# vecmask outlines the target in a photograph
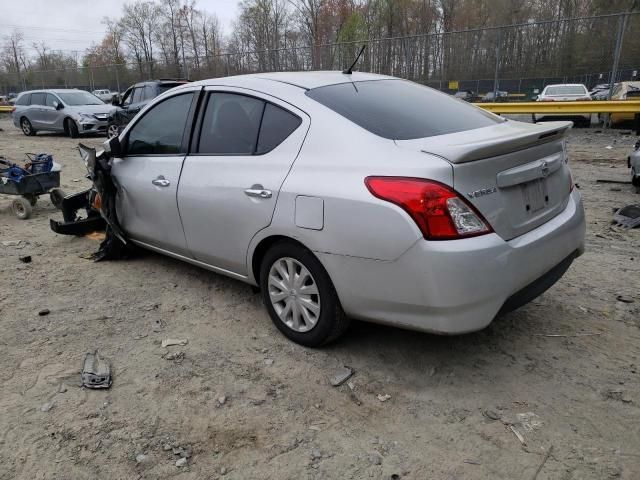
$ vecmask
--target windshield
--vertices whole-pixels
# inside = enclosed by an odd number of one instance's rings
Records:
[[[69,106],[92,105],[100,105],[104,104],[104,102],[91,93],[83,91],[76,91],[72,92],[55,92],[65,104]]]
[[[493,125],[501,121],[497,118],[467,103],[454,100],[448,95],[427,87],[408,81],[394,79],[344,83],[316,88],[308,91],[306,95],[369,131],[384,138],[398,140],[407,140],[459,132]]]
[[[547,87],[546,95],[582,95],[586,94],[586,88],[578,85],[579,86],[559,86]]]

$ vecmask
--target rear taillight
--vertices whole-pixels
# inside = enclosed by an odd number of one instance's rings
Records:
[[[395,204],[404,209],[417,224],[425,239],[432,240],[444,240],[464,238],[481,235],[492,232],[488,224],[477,211],[450,187],[435,181],[416,178],[400,177],[366,177],[365,183],[370,192],[378,198]]]

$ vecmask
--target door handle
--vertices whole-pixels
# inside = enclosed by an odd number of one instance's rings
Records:
[[[272,191],[264,189],[259,185],[254,185],[253,187],[248,189],[244,190],[244,192],[247,196],[260,198],[267,199],[272,197]]]
[[[156,186],[163,187],[167,187],[170,185],[170,181],[164,178],[165,177],[161,175],[156,178],[157,179],[152,180],[152,184]]]

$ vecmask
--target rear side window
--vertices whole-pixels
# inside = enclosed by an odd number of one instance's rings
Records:
[[[32,93],[31,98],[31,105],[45,105],[46,101],[46,93],[40,92],[36,93]]]
[[[251,155],[255,153],[259,130],[265,104],[262,100],[242,95],[222,93],[210,94],[203,119],[198,148],[198,153],[206,153],[214,155]]]
[[[21,95],[17,101],[14,103],[17,105],[25,106],[30,104],[31,96],[31,94],[29,93],[27,94]]]
[[[144,93],[143,98],[146,99],[151,99],[155,97],[155,88],[151,85],[146,85],[144,88]]]
[[[301,123],[301,119],[295,115],[283,109],[272,104],[266,104],[259,135],[256,154],[263,154],[272,150],[285,140],[292,132],[296,130]]]
[[[183,134],[185,129],[192,100],[193,94],[188,93],[172,97],[154,106],[133,126],[128,135],[128,142],[127,155],[156,155],[185,153],[182,147]]]
[[[316,88],[308,91],[306,95],[350,120],[368,131],[384,138],[398,140],[409,140],[453,133],[490,126],[502,121],[480,109],[459,101],[433,89],[404,80],[373,80],[375,81],[352,82]]]

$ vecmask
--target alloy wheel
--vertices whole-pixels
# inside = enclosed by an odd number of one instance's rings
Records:
[[[117,125],[109,125],[107,131],[107,137],[110,138],[117,137],[119,134],[119,129]]]
[[[26,135],[30,135],[31,131],[31,126],[28,120],[24,119],[22,121],[22,129],[24,134]]]
[[[321,312],[320,297],[318,287],[315,280],[308,269],[296,259],[288,257],[284,257],[275,261],[271,267],[268,276],[268,292],[270,301],[279,319],[292,330],[296,332],[308,332],[316,326]]]

